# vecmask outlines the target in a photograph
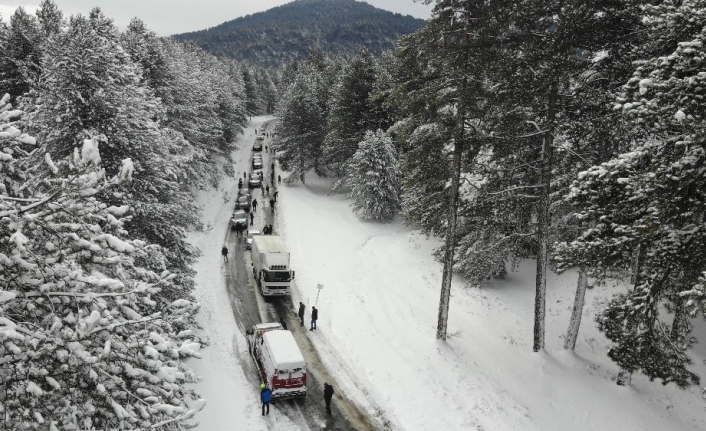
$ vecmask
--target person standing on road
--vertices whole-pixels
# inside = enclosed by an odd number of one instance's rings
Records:
[[[331,415],[331,409],[330,405],[334,392],[333,386],[326,383],[324,385],[324,390],[323,392],[326,406],[326,410],[327,414]]]
[[[270,188],[269,185],[266,185],[265,190],[266,190],[266,194],[269,195]]]
[[[246,179],[247,178],[247,174],[245,171],[244,174],[243,178]]]
[[[273,193],[274,201],[277,202],[278,193],[280,192],[276,191]]]
[[[225,262],[229,261],[228,260],[228,248],[224,245],[222,249],[222,254]]]
[[[250,215],[250,225],[253,226],[254,222],[254,212],[251,212]]]
[[[239,179],[238,184],[238,189],[241,189],[243,184],[242,179]]]
[[[281,184],[281,175],[278,175],[278,184]]]
[[[303,303],[304,302],[300,302],[298,313],[298,316],[300,320],[302,328],[304,326],[305,306]]]
[[[275,209],[275,202],[274,198],[271,198],[270,200],[270,204],[272,211],[273,213]]]
[[[311,319],[311,326],[310,331],[316,330],[316,323],[318,319],[318,311],[315,306],[312,306]]]
[[[279,323],[281,324],[284,330],[287,330],[287,325],[284,319],[284,317],[280,317]]]
[[[276,163],[272,162],[271,167],[271,171],[274,172],[275,170],[275,164]]]
[[[272,392],[270,388],[269,389],[264,382],[260,385],[261,389],[262,414],[262,415],[269,414],[269,405],[271,401]]]
[[[257,207],[257,203],[258,204],[256,199],[253,199],[252,204],[252,211],[255,212]],[[252,212],[251,215],[252,217]]]

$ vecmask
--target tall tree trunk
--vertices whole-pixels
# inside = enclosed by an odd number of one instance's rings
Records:
[[[641,281],[641,271],[644,261],[644,247],[640,244],[638,244],[633,267],[631,279],[633,283],[633,293],[639,285]],[[616,384],[620,386],[628,386],[631,382],[631,377],[633,370],[629,370],[621,367],[616,380]],[[629,331],[633,331],[634,329],[631,324],[626,330]]]
[[[682,337],[686,332],[685,330],[687,326],[687,318],[685,302],[684,298],[679,297],[675,300],[676,306],[674,312],[674,317],[670,333],[670,339],[676,346],[682,341]]]
[[[564,350],[574,350],[581,322],[583,307],[584,309],[585,297],[588,281],[588,276],[582,267],[579,272],[575,297],[572,313],[564,344]]]
[[[541,182],[542,186],[538,208],[538,245],[536,279],[536,285],[533,352],[537,352],[544,349],[545,327],[546,290],[550,213],[550,195],[553,161],[553,139],[558,88],[558,84],[555,80],[551,85],[548,99],[547,120],[547,130],[544,135],[542,149],[542,159]]]
[[[462,47],[463,55],[463,61],[461,69],[463,75],[458,95],[458,128],[454,143],[453,168],[449,210],[445,242],[444,263],[438,315],[438,321],[436,339],[446,340],[449,309],[456,237],[457,216],[462,159],[465,141],[466,104],[464,99],[467,86],[467,67],[469,55],[468,50],[468,25],[470,21],[470,4],[468,4],[465,13],[465,20],[464,43]]]

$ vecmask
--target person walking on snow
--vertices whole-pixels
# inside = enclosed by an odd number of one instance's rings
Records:
[[[279,323],[281,324],[284,330],[287,330],[287,326],[285,321],[284,318],[285,317],[280,317]]]
[[[253,212],[255,212],[257,207],[257,200],[253,199],[252,204],[252,208]]]
[[[298,316],[300,320],[302,328],[304,326],[305,306],[303,303],[304,302],[300,302],[298,313]]]
[[[282,176],[278,175],[278,184],[281,184],[281,177]]]
[[[324,385],[324,392],[323,390],[326,407],[326,410],[327,414],[331,415],[331,409],[330,405],[334,392],[333,386],[326,383]]]
[[[316,323],[318,319],[318,311],[315,306],[312,306],[311,319],[311,326],[310,331],[316,330]]]
[[[277,202],[278,193],[280,192],[276,191],[273,193],[274,201]]]
[[[242,179],[239,179],[238,184],[238,189],[241,189],[243,184]]]
[[[270,200],[270,204],[272,211],[273,213],[275,209],[275,201],[272,197]]]
[[[228,248],[224,245],[222,249],[222,254],[225,262],[229,261],[228,260]]]
[[[271,401],[272,392],[270,388],[268,388],[266,384],[264,383],[260,384],[261,392],[262,415],[269,414],[269,405]]]
[[[254,222],[254,212],[251,212],[250,215],[250,225],[253,226]]]
[[[245,171],[244,174],[243,178],[246,179],[247,178],[247,174]]]
[[[269,195],[270,188],[269,185],[266,185],[265,190],[266,190],[266,194]]]

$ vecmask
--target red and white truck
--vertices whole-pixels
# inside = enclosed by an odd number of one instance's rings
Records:
[[[283,329],[280,323],[263,323],[255,325],[246,332],[249,350],[257,366],[262,381],[266,383],[271,389],[273,399],[300,397],[305,396],[307,392],[306,382],[307,378],[306,364],[302,354],[291,332]]]

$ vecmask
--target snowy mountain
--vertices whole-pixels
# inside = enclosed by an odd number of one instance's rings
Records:
[[[174,35],[178,41],[192,41],[207,51],[219,56],[231,57],[237,60],[247,60],[266,66],[282,66],[296,59],[304,59],[312,49],[318,48],[326,53],[351,54],[365,46],[374,55],[394,48],[397,40],[402,36],[413,32],[425,25],[423,20],[378,9],[366,3],[352,0],[298,0],[279,7],[223,23],[219,26],[196,32]]]

